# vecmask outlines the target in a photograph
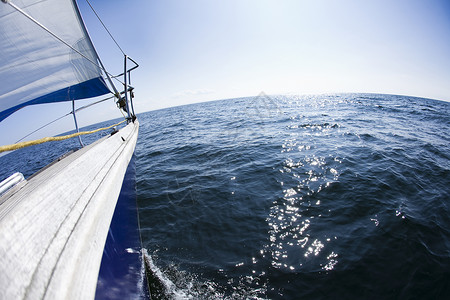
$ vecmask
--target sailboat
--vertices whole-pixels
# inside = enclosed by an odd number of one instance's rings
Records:
[[[124,110],[126,126],[58,160],[29,178],[16,174],[2,183],[2,194],[0,198],[0,299],[93,299],[96,295],[99,273],[106,242],[127,169],[132,163],[140,125],[134,113],[132,89],[128,74],[138,66],[132,59],[124,54],[124,72],[117,78],[106,71],[90,39],[75,0],[0,0],[0,122],[24,106],[67,101],[72,102],[111,93],[120,109]],[[121,93],[113,84],[120,78]],[[76,124],[74,104],[73,113]]]

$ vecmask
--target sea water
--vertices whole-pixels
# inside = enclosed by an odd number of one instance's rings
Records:
[[[392,95],[352,94],[302,96],[260,96],[195,104],[139,114],[141,127],[136,152],[137,197],[142,240],[153,299],[411,299],[445,299],[450,292],[450,103],[427,99]],[[22,170],[27,175],[32,174],[31,162],[48,163],[27,150],[0,157],[2,179],[14,171]]]
[[[137,151],[137,188],[143,244],[151,257],[157,283],[153,289],[157,299],[181,299],[301,299],[446,298],[450,292],[450,103],[401,96],[356,94],[315,96],[261,96],[203,103],[150,112],[140,116],[142,126]]]

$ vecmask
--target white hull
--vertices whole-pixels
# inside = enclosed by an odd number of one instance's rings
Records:
[[[0,299],[94,299],[103,250],[110,224],[126,170],[135,148],[139,124],[136,120],[112,136],[107,137],[70,155],[31,178],[17,191],[7,192],[0,200],[0,295]]]

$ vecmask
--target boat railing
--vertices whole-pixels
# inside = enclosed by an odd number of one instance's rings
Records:
[[[124,53],[124,72],[120,74],[110,77],[118,80],[119,77],[123,76],[123,82],[120,82],[123,84],[124,88],[122,92],[116,94],[117,100],[116,102],[119,108],[123,109],[127,114],[127,118],[128,122],[132,122],[136,119],[133,102],[134,95],[133,90],[135,89],[131,85],[131,72],[140,66],[131,58]],[[127,62],[130,61],[134,64],[131,68],[127,68]]]

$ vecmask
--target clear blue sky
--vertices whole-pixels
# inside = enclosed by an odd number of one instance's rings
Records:
[[[262,92],[269,94],[289,93],[300,94],[346,92],[364,92],[397,94],[424,97],[450,101],[450,1],[446,0],[272,0],[128,0],[91,0],[92,4],[126,53],[139,62],[140,67],[133,75],[133,84],[136,88],[136,109],[140,112],[172,106],[203,101],[246,96],[255,96]],[[1,144],[13,142],[38,126],[71,110],[70,103],[65,103],[49,109],[49,105],[26,108],[0,124]],[[113,74],[122,72],[122,56],[89,10],[84,0],[80,0],[80,8],[92,38],[101,58]],[[103,120],[121,116],[102,105],[101,112],[80,112],[80,125],[94,124],[96,118]],[[74,123],[69,117],[51,130],[43,131],[40,135],[54,134],[71,129]],[[34,120],[31,128],[16,122],[19,117]]]

